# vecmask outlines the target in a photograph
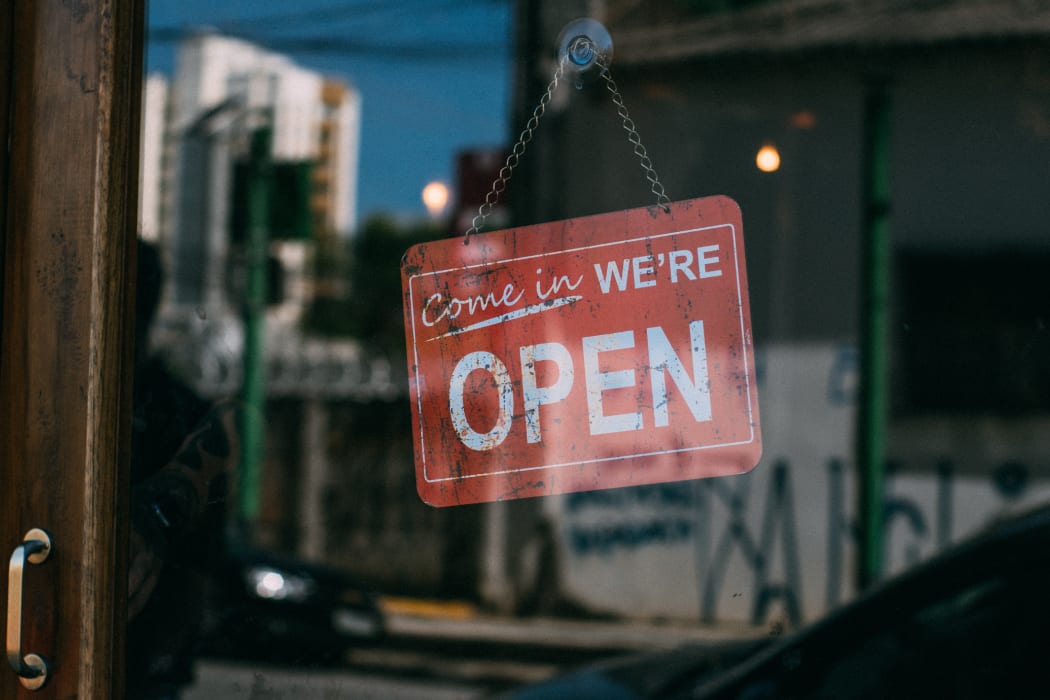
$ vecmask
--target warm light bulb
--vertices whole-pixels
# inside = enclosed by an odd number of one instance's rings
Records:
[[[770,144],[765,144],[758,152],[756,156],[756,165],[759,170],[768,173],[774,172],[779,169],[781,162],[780,155],[776,147]]]
[[[449,197],[449,189],[443,182],[435,181],[427,184],[422,192],[422,199],[431,217],[436,218],[441,215],[448,203]]]

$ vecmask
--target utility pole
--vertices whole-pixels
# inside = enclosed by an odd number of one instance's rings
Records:
[[[891,104],[889,86],[885,81],[871,82],[867,87],[864,108],[862,167],[863,192],[862,263],[859,400],[856,429],[856,451],[858,474],[858,586],[862,591],[874,584],[881,576],[883,564],[884,486],[888,408],[889,318],[889,297],[891,261],[890,218],[890,138]]]
[[[265,410],[265,350],[264,346],[268,248],[270,235],[269,204],[273,168],[271,150],[272,133],[270,127],[261,127],[252,131],[250,142],[250,155],[247,169],[246,274],[243,312],[244,338],[242,399],[242,450],[238,478],[238,512],[240,523],[250,529],[258,518],[259,504],[259,478],[263,451],[263,430]]]

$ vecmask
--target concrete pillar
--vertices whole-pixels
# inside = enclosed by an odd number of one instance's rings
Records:
[[[302,434],[302,482],[299,508],[301,523],[299,554],[305,559],[313,561],[324,560],[326,552],[326,514],[324,498],[329,483],[330,469],[326,447],[329,424],[329,414],[323,399],[313,397],[305,400],[303,407]]]
[[[508,569],[507,544],[508,538],[508,508],[506,503],[496,502],[485,505],[483,521],[483,536],[481,556],[482,560],[480,590],[482,600],[498,612],[508,613],[513,611],[514,596]]]

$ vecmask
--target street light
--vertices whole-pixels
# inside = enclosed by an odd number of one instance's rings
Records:
[[[443,183],[439,181],[432,181],[425,186],[422,192],[422,199],[432,219],[438,219],[444,211],[448,203],[449,197],[449,188]]]
[[[756,154],[756,165],[761,172],[772,173],[779,169],[781,162],[779,151],[774,145],[766,143]]]

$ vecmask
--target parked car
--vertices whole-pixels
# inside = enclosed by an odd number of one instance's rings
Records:
[[[1050,505],[997,523],[982,533],[893,578],[813,624],[781,638],[743,643],[724,648],[692,648],[616,660],[506,694],[510,700],[667,698],[673,700],[782,699],[971,698],[1044,698],[1050,696],[1050,675],[1044,665],[1050,654]]]
[[[385,635],[385,621],[375,595],[365,586],[340,571],[287,556],[252,548],[232,548],[212,577],[205,638],[205,653],[246,656],[293,663],[328,661],[339,658],[344,650],[355,645],[376,642]]]

